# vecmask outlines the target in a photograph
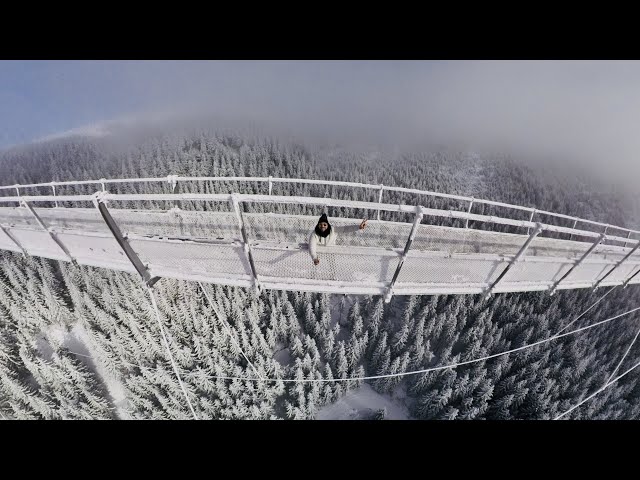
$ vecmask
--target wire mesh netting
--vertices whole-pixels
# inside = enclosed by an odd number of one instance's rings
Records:
[[[51,259],[67,261],[70,259],[49,235],[49,233],[43,230],[31,230],[15,228],[11,229],[11,233],[18,242],[26,251],[29,255],[46,257]]]
[[[613,267],[613,265],[602,263],[589,263],[585,261],[585,262],[575,268],[566,278],[563,282],[566,283],[594,282]]]
[[[251,278],[251,272],[242,246],[219,244],[197,244],[188,242],[140,240],[130,240],[130,245],[143,262],[151,268],[156,267],[162,267],[183,274],[193,274],[217,277],[228,275],[238,276],[247,279]]]
[[[417,254],[413,255],[410,252],[404,263],[397,280],[398,285],[403,283],[420,284],[441,284],[462,285],[473,287],[484,287],[500,274],[506,263],[499,260],[490,260],[442,257],[431,257]]]
[[[21,253],[22,249],[5,233],[3,229],[0,229],[0,250],[8,250]]]
[[[80,264],[95,265],[112,265],[129,270],[135,270],[131,267],[131,263],[115,239],[106,237],[83,236],[82,234],[58,233],[57,237],[69,252],[72,257]]]
[[[13,225],[20,226],[30,225],[35,227],[40,228],[36,220],[26,207],[0,207],[0,224],[11,226]]]
[[[606,281],[610,281],[619,282],[625,281],[629,276],[633,274],[638,266],[637,264],[622,264],[615,268],[610,275],[607,276]],[[610,266],[610,268],[604,271],[604,275],[605,274],[614,266]]]
[[[359,230],[360,220],[345,218],[330,218],[330,224],[337,231],[336,246],[349,246],[387,248],[403,248],[411,229],[411,224],[405,224],[373,221],[368,221],[365,229]],[[318,220],[318,216],[302,216],[271,214],[254,214],[248,213],[243,215],[246,229],[249,239],[260,241],[295,243],[308,243],[310,235],[314,230]]]
[[[58,229],[85,230],[97,232],[109,233],[110,231],[104,220],[98,210],[94,208],[89,209],[85,208],[65,208],[51,209],[37,208],[36,212],[47,227],[52,227]]]
[[[346,282],[371,285],[386,284],[391,281],[400,257],[395,253],[377,249],[367,253],[337,252],[335,247],[327,247],[318,251],[320,263],[315,265],[306,249],[269,248],[264,246],[257,245],[252,248],[254,261],[258,275],[284,280],[289,279],[301,279]]]
[[[232,241],[241,241],[242,237],[237,217],[232,213],[209,212],[193,211],[144,212],[120,209],[111,209],[110,212],[122,232],[131,234],[176,237],[182,237],[203,238]]]
[[[525,261],[514,263],[500,282],[504,284],[519,282],[534,282],[551,284],[559,279],[571,268],[573,264],[560,262],[543,262]]]

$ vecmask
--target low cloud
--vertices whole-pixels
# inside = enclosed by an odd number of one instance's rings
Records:
[[[528,161],[551,160],[596,170],[615,180],[632,179],[640,173],[640,164],[636,159],[640,146],[640,62],[612,61],[373,61],[129,62],[63,62],[48,68],[62,72],[62,77],[53,75],[47,91],[52,96],[65,94],[65,103],[93,123],[122,115],[165,115],[178,111],[184,117],[191,113],[250,120],[262,125],[337,141],[380,142],[399,145],[433,145],[452,146],[476,151],[509,153]]]

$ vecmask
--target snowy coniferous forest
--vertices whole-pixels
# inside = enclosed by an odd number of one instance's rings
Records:
[[[486,302],[476,295],[394,297],[389,305],[378,296],[350,296],[271,291],[256,293],[240,288],[204,284],[215,305],[211,306],[197,283],[163,278],[154,288],[169,343],[197,417],[205,419],[314,419],[320,410],[362,386],[362,381],[305,383],[243,380],[257,376],[287,379],[329,379],[392,374],[469,360],[550,338],[593,303],[604,290],[559,291],[554,297],[542,292],[495,295]],[[164,348],[149,295],[136,275],[0,251],[0,413],[4,419],[192,419]],[[312,146],[267,136],[202,129],[176,133],[148,132],[137,137],[120,133],[100,138],[70,137],[11,149],[0,154],[0,183],[4,185],[71,180],[167,176],[263,176],[307,178],[374,183],[472,196],[544,209],[634,228],[636,199],[588,178],[521,164],[503,156],[483,157],[459,152],[369,151],[329,146]],[[494,359],[422,374],[377,379],[367,383],[377,393],[402,398],[411,419],[553,419],[604,385],[638,331],[637,315],[633,314],[592,329]],[[565,417],[577,419],[640,419],[640,391],[635,370]],[[574,326],[584,326],[636,307],[637,287],[617,288]],[[274,194],[318,195],[372,201],[371,192],[305,185],[285,184],[274,187]],[[177,191],[264,193],[257,184],[232,182],[205,183],[179,184]],[[159,193],[169,191],[167,186],[117,184],[109,189],[114,192]],[[636,363],[640,347],[634,345],[619,370],[620,374]],[[416,203],[410,195],[387,192],[386,203]],[[281,213],[320,213],[309,207],[280,206]],[[58,193],[93,193],[94,187],[59,188]],[[181,202],[180,209],[213,208],[210,204]],[[452,207],[446,199],[425,206]],[[84,342],[69,343],[70,333]],[[478,207],[477,213],[492,213],[491,209]],[[370,418],[384,418],[384,412],[376,412]],[[330,216],[347,214],[337,208]]]

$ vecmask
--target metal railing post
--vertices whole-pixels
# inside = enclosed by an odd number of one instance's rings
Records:
[[[392,279],[386,291],[384,299],[385,303],[389,303],[393,295],[393,291],[395,284],[413,241],[417,233],[418,227],[424,216],[421,206],[418,206],[412,227],[404,249]]]
[[[380,187],[380,189],[378,199],[378,203],[382,203],[382,199],[384,188],[384,186],[381,182]],[[377,220],[380,221],[380,209],[378,209],[377,212]]]
[[[246,230],[243,216],[238,198],[236,193],[231,194],[231,202],[237,218],[243,239],[244,249],[245,254],[249,263],[253,278],[254,284],[254,290],[259,295],[261,287],[256,270],[251,248]]]
[[[94,196],[93,203],[98,210],[115,239],[124,252],[131,263],[141,277],[142,281],[149,289],[161,278],[156,276],[152,277],[147,267],[142,262],[130,245],[126,238],[122,233],[117,224],[111,215],[107,207],[104,198],[104,192],[97,192]]]
[[[39,216],[28,202],[22,201],[23,206],[28,209],[39,225],[61,249],[73,264],[77,264],[75,259],[71,255],[65,245],[61,242],[57,236],[51,229],[47,227]]]
[[[475,198],[476,197],[472,197],[469,203],[469,208],[468,206],[467,214],[470,214]],[[469,218],[467,218],[465,224],[465,228],[468,228],[469,220]]]
[[[600,236],[575,264],[557,281],[551,286],[549,291],[550,295],[554,295],[556,291],[559,284],[576,268],[584,262],[584,261],[596,248],[606,237],[604,233],[600,235]]]
[[[55,185],[53,182],[51,182],[51,186],[54,198],[56,196],[56,192]],[[57,200],[54,200],[55,208],[58,208],[58,204]]]
[[[575,219],[574,222],[572,229],[576,230],[576,224],[577,226],[578,219]],[[573,234],[574,233],[570,234],[570,236],[569,240],[571,241],[573,238]]]
[[[274,177],[270,176],[268,178],[268,194],[271,195],[272,195],[272,189],[273,185],[272,178]]]
[[[532,222],[534,216],[538,209],[534,208],[531,213],[529,220],[529,222]],[[527,227],[527,235],[531,234],[530,233],[530,227]]]
[[[175,189],[177,185],[177,175],[168,175],[167,178],[167,183],[172,186],[171,187],[171,194],[175,193]],[[172,208],[177,208],[175,201],[173,201],[172,206]]]
[[[537,225],[533,233],[531,233],[526,241],[515,256],[509,263],[494,282],[492,284],[483,294],[482,298],[485,299],[493,294],[493,290],[500,281],[512,267],[516,263],[519,261],[529,247],[532,241],[542,232],[543,228],[541,224],[537,222]]]
[[[15,184],[14,186],[16,190],[17,194],[17,197],[21,197],[20,196],[19,184]],[[20,206],[20,201],[18,201],[18,206]]]

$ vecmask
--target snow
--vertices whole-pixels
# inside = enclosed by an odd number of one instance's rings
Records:
[[[121,383],[116,379],[97,361],[93,361],[94,353],[88,333],[80,324],[76,324],[72,329],[70,334],[67,334],[65,346],[71,351],[75,353],[81,353],[91,357],[91,365],[88,365],[101,379],[106,386],[116,410],[117,417],[121,419],[127,419],[128,415],[125,409],[127,402],[125,390]],[[90,360],[86,357],[79,357],[88,360]]]
[[[394,420],[404,420],[411,419],[408,410],[403,400],[403,396],[401,392],[391,394],[380,394],[375,391],[366,383],[356,390],[351,390],[335,403],[325,406],[319,410],[316,416],[316,420],[346,420],[371,419],[377,411],[384,408],[386,411],[385,419]]]
[[[96,355],[91,346],[91,342],[88,333],[80,324],[76,324],[69,332],[61,325],[50,325],[46,332],[48,336],[58,342],[61,346],[66,348],[73,354],[88,368],[95,373],[106,387],[110,397],[110,402],[116,409],[116,414],[119,419],[125,419],[129,418],[125,409],[127,402],[125,390],[119,381],[112,376],[99,362],[95,360]],[[50,358],[52,351],[51,347],[43,336],[38,336],[36,341],[38,347],[45,359]]]

